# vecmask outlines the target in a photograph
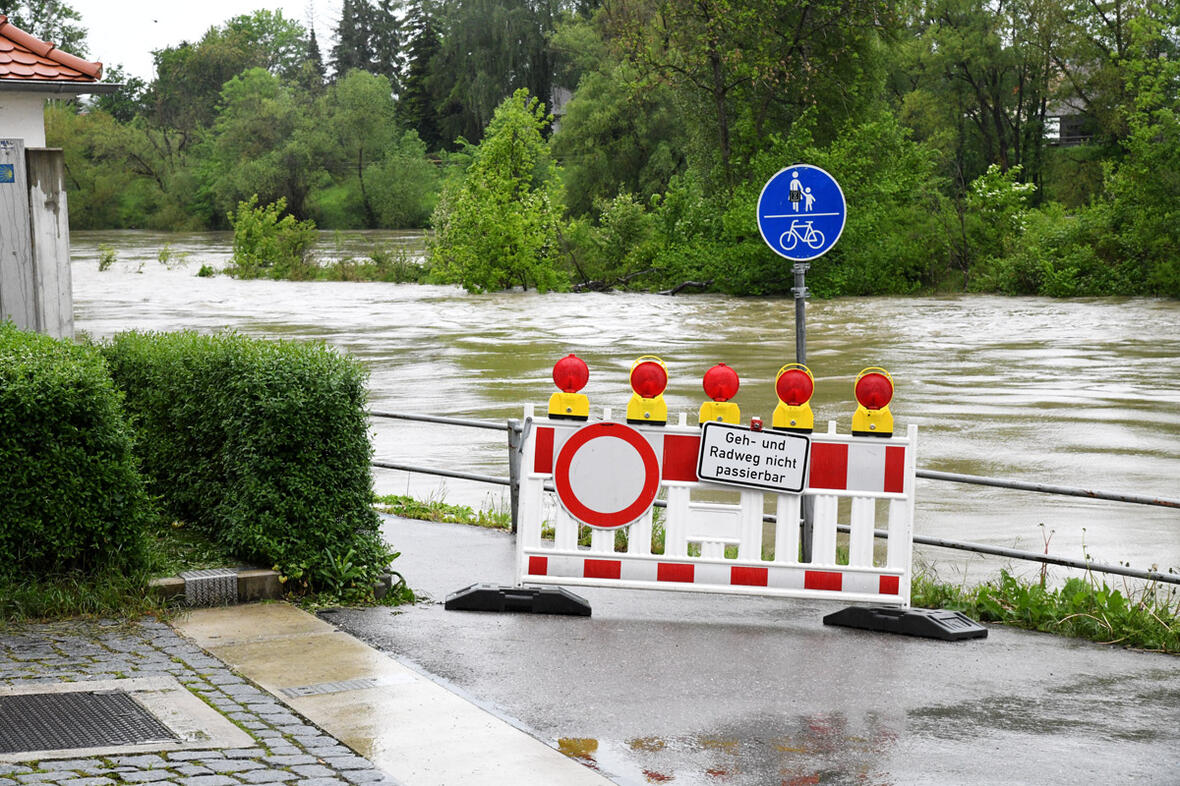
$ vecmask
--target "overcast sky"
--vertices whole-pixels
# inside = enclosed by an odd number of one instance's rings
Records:
[[[128,74],[150,81],[154,76],[151,51],[201,38],[206,30],[232,17],[259,9],[282,10],[284,17],[306,24],[314,12],[317,38],[326,60],[332,43],[333,30],[339,16],[341,0],[228,0],[157,0],[151,3],[140,0],[66,0],[82,16],[82,24],[88,29],[89,59],[101,61],[108,67],[121,63]]]

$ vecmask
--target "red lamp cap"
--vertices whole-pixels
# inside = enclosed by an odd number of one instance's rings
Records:
[[[800,406],[808,402],[814,393],[814,381],[810,371],[804,364],[787,364],[780,370],[775,380],[775,390],[780,401],[789,406]]]
[[[633,364],[630,374],[630,384],[634,392],[642,398],[651,399],[662,394],[667,385],[668,379],[666,368],[661,360],[653,356],[643,356]]]
[[[859,404],[869,410],[880,410],[889,404],[892,398],[894,390],[892,379],[888,372],[878,367],[871,367],[860,372],[854,384],[854,394]]]
[[[739,389],[740,381],[736,372],[724,363],[719,363],[707,371],[703,378],[703,387],[705,392],[714,402],[725,402],[733,398]]]
[[[556,386],[565,393],[576,393],[586,385],[589,376],[587,363],[572,353],[563,358],[554,365],[552,373],[553,380]]]

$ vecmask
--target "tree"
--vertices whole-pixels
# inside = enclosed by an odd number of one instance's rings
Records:
[[[96,109],[107,112],[120,122],[129,122],[135,117],[144,113],[148,107],[145,99],[149,84],[140,78],[126,75],[120,63],[106,68],[103,81],[122,85],[113,92],[100,94],[91,98],[90,104]]]
[[[452,0],[443,7],[441,21],[441,49],[432,61],[432,92],[439,125],[444,139],[477,139],[489,122],[498,104],[518,89],[523,88],[542,100],[550,100],[553,83],[553,58],[546,39],[554,30],[559,0]]]
[[[402,50],[402,32],[398,14],[400,7],[400,0],[378,0],[372,11],[371,37],[370,41],[371,55],[368,71],[388,78],[395,93],[399,92],[403,77],[405,56]]]
[[[429,251],[435,277],[446,283],[459,283],[471,292],[507,289],[519,285],[527,290],[531,285],[542,291],[566,285],[565,275],[558,269],[558,230],[563,209],[556,166],[552,162],[541,134],[551,121],[540,101],[521,88],[497,107],[481,144],[473,152],[472,162],[458,185],[445,188],[432,219],[437,235]]]
[[[881,0],[621,0],[602,7],[601,16],[609,40],[649,79],[661,81],[675,90],[684,107],[682,118],[694,141],[691,156],[705,181],[729,191],[747,175],[752,156],[764,146],[770,133],[784,133],[808,107],[818,107],[817,130],[830,139],[850,120],[858,119],[877,99],[884,74],[878,43],[890,25],[890,6]]]
[[[326,72],[321,51],[317,39],[314,27],[310,27],[308,36],[306,56],[301,68],[298,83],[305,90],[312,94],[318,94],[322,89],[326,81]]]
[[[1131,277],[1143,293],[1180,297],[1180,64],[1175,55],[1180,43],[1180,9],[1172,8],[1170,14],[1153,17],[1143,16],[1132,23],[1126,55],[1127,92],[1134,100],[1123,108],[1128,135],[1125,141],[1127,156],[1113,171],[1107,182],[1112,223],[1119,236],[1122,258],[1114,261],[1132,269]]]
[[[373,10],[368,0],[344,0],[341,10],[341,16],[336,29],[336,42],[332,48],[331,61],[335,79],[339,80],[352,70],[369,70],[372,62],[371,29]]]
[[[11,24],[43,40],[53,42],[61,49],[69,53],[82,57],[88,56],[87,31],[80,23],[82,18],[77,11],[61,0],[22,0],[18,2],[5,3],[7,10],[0,12],[7,15]]]
[[[149,91],[149,99],[154,107],[154,120],[159,126],[180,130],[186,146],[195,140],[197,130],[209,127],[214,120],[222,86],[232,78],[250,68],[263,68],[284,79],[293,81],[298,78],[306,53],[306,32],[300,23],[286,19],[279,11],[260,10],[251,14],[234,17],[219,27],[211,27],[197,44],[187,42],[153,52],[157,76]]]
[[[366,178],[379,225],[385,228],[414,228],[426,226],[435,204],[439,185],[439,175],[435,164],[426,158],[426,147],[413,130],[409,130],[388,146],[381,161],[369,165]]]
[[[552,139],[553,154],[563,165],[568,208],[573,216],[590,213],[597,203],[612,199],[621,192],[647,195],[663,193],[674,175],[684,170],[686,134],[671,91],[665,84],[637,82],[634,67],[626,63],[606,65],[585,75],[573,97],[566,105],[560,128]]]
[[[298,77],[302,64],[307,56],[308,42],[308,32],[301,23],[285,18],[281,11],[272,11],[261,9],[248,14],[240,15],[227,20],[222,27],[221,35],[248,52],[251,66],[264,68],[284,80],[293,81]]]
[[[1134,101],[1127,66],[1141,55],[1149,52],[1158,57],[1175,56],[1176,41],[1163,33],[1176,16],[1176,0],[1066,0],[1059,7],[1060,40],[1050,55],[1062,78],[1058,95],[1068,106],[1090,118],[1101,141],[1118,145],[1131,133],[1126,110]],[[1145,25],[1157,26],[1161,33],[1153,42],[1135,41],[1135,31]]]
[[[429,82],[432,71],[432,61],[440,49],[441,43],[425,0],[414,0],[408,8],[404,29],[409,40],[407,58],[398,107],[399,114],[406,126],[416,130],[419,137],[429,150],[438,150],[447,142],[440,133],[436,119]]]
[[[306,217],[307,209],[305,204],[318,168],[306,147],[292,142],[302,116],[301,109],[287,87],[265,68],[253,68],[231,79],[222,88],[218,114],[210,141],[211,154],[205,168],[214,198],[214,208],[220,214],[228,214],[238,203],[255,196],[265,203],[283,200],[297,217]]]
[[[351,179],[355,177],[366,227],[376,227],[378,223],[376,209],[366,181],[369,165],[380,160],[397,134],[394,103],[388,78],[353,69],[328,90],[321,103],[322,123],[334,141],[336,156],[332,164],[335,176]]]
[[[966,193],[966,185],[995,163],[1004,171],[1021,166],[1026,180],[1038,181],[1044,146],[1044,125],[1051,82],[1056,78],[1051,56],[1056,46],[1055,3],[1048,0],[923,0],[916,4],[912,21],[916,45],[911,49],[909,66],[915,95],[904,96],[911,107],[921,106],[936,118],[919,118],[916,124],[955,129],[954,172],[960,193]]]

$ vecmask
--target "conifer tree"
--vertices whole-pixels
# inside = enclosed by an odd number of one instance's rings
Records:
[[[429,150],[436,150],[444,146],[447,141],[441,135],[436,121],[430,87],[432,61],[440,47],[440,40],[435,28],[431,11],[423,0],[413,0],[408,9],[404,25],[407,38],[407,60],[399,98],[399,110],[405,126],[416,130],[419,137]]]
[[[372,21],[370,33],[371,65],[370,70],[389,79],[395,93],[400,92],[400,86],[403,80],[403,71],[404,57],[401,49],[402,37],[401,24],[397,13],[400,9],[400,2],[396,0],[378,0],[376,6],[372,8]]]
[[[336,42],[332,49],[332,64],[334,80],[338,81],[353,69],[369,70],[371,65],[372,9],[368,0],[344,0],[341,11],[341,17],[336,29]]]

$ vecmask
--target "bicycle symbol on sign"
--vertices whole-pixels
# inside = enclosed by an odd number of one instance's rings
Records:
[[[789,229],[780,236],[779,245],[785,251],[792,251],[798,243],[802,243],[816,250],[822,247],[825,241],[824,235],[813,227],[813,221],[801,222],[793,219]]]

